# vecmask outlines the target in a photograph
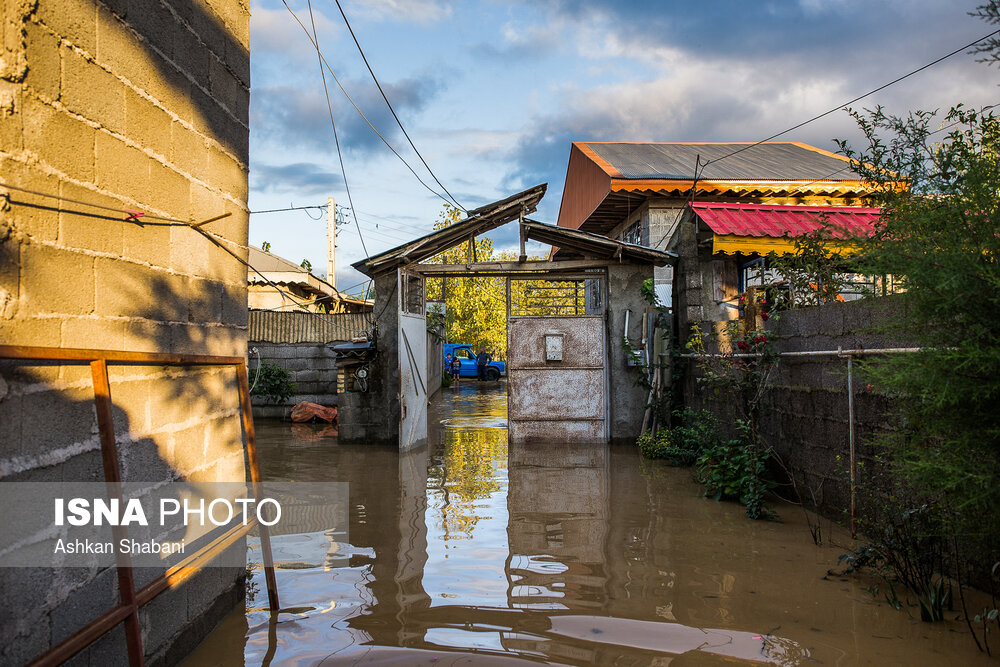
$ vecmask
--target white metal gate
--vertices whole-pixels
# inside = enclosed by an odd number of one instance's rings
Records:
[[[427,386],[426,382],[427,356],[427,339],[424,297],[424,276],[398,270],[398,357],[400,386],[399,430],[400,450],[405,450],[424,444],[427,438]]]

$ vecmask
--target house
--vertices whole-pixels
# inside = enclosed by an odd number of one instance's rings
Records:
[[[247,270],[248,290],[248,305],[251,310],[271,310],[337,313],[355,313],[372,312],[372,301],[349,296],[338,290],[327,281],[316,276],[309,270],[282,257],[254,247],[249,247],[248,262],[253,268]]]
[[[879,212],[862,207],[870,189],[852,173],[847,158],[798,142],[734,143],[663,143],[573,142],[557,224],[618,240],[679,253],[678,264],[655,269],[654,284],[661,302],[674,306],[682,337],[689,326],[699,322],[715,322],[735,317],[732,300],[747,283],[749,269],[771,250],[790,249],[788,238],[816,229],[821,222],[832,215],[854,229],[869,228]]]

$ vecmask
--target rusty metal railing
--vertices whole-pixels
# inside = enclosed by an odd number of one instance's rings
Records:
[[[90,349],[0,345],[0,359],[88,363],[91,370],[104,473],[110,499],[122,500],[120,463],[115,438],[108,364],[233,367],[237,374],[242,424],[246,437],[246,452],[255,499],[259,501],[261,493],[260,478],[245,359],[241,357],[132,352]],[[132,666],[144,666],[144,653],[138,614],[141,607],[162,593],[186,580],[259,524],[255,518],[227,531],[140,589],[136,590],[129,553],[118,553],[116,563],[120,595],[120,603],[35,659],[31,666],[59,665],[84,649],[123,621],[129,660]],[[259,525],[269,605],[273,613],[279,609],[269,532],[265,525]],[[126,537],[126,527],[118,526],[113,529],[116,541]]]

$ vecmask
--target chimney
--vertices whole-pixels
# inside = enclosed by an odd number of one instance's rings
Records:
[[[328,247],[327,264],[327,282],[336,288],[335,263],[336,233],[336,217],[335,202],[333,197],[328,197],[327,214],[327,243]]]

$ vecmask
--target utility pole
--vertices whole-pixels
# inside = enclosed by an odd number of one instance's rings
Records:
[[[335,272],[336,264],[335,260],[336,238],[336,214],[335,201],[333,197],[328,197],[327,214],[327,242],[328,246],[327,265],[327,282],[336,288],[336,281]]]

